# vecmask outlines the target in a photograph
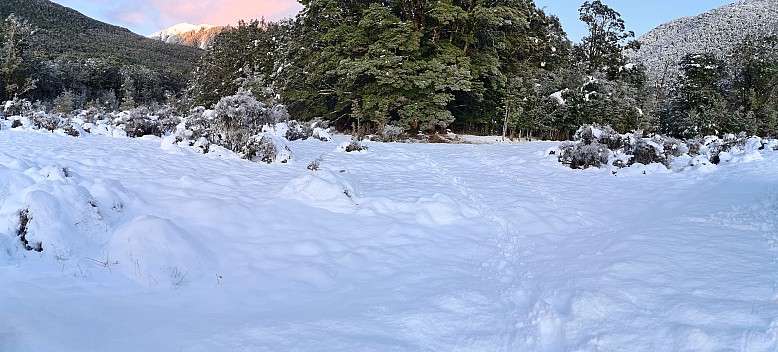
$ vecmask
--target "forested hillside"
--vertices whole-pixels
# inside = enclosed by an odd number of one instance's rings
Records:
[[[454,130],[485,134],[508,134],[549,138],[567,138],[584,122],[608,123],[622,129],[651,127],[649,116],[643,114],[642,71],[640,66],[628,63],[622,52],[633,37],[616,11],[597,1],[582,6],[582,19],[592,27],[592,35],[583,43],[574,46],[568,39],[557,18],[546,13],[530,0],[513,0],[494,2],[413,2],[409,1],[357,2],[315,0],[303,2],[305,9],[292,21],[271,24],[258,22],[245,23],[218,37],[199,66],[192,92],[196,103],[208,106],[241,87],[278,97],[287,105],[290,115],[303,120],[321,118],[331,121],[340,128],[368,134],[394,126],[411,132]]]
[[[17,95],[35,100],[50,100],[65,91],[71,92],[78,103],[83,104],[93,100],[119,100],[132,96],[137,102],[147,102],[163,100],[166,92],[175,93],[184,89],[202,51],[195,48],[182,47],[153,40],[135,34],[126,29],[97,21],[85,16],[74,10],[45,0],[5,0],[0,3],[0,16],[5,20],[2,27],[4,36],[3,97],[9,99]],[[27,78],[33,79],[34,87],[24,85]]]
[[[219,33],[205,51],[153,41],[96,21],[45,0],[4,2],[1,15],[15,11],[4,20],[2,77],[5,98],[40,100],[61,112],[94,105],[110,110],[167,101],[180,114],[211,109],[221,100],[259,102],[269,109],[302,121],[325,120],[339,129],[361,136],[399,130],[410,134],[452,131],[479,134],[494,134],[524,138],[568,139],[584,124],[608,125],[620,132],[660,133],[686,138],[730,132],[775,136],[778,132],[778,44],[767,26],[778,17],[775,3],[765,0],[745,0],[690,19],[682,19],[660,27],[637,41],[618,11],[597,0],[584,2],[578,10],[590,33],[579,43],[571,43],[556,16],[546,13],[531,0],[469,1],[374,1],[300,0],[305,8],[293,19],[276,22],[249,20]],[[256,129],[256,115],[241,123]],[[659,60],[675,56],[677,61]]]
[[[719,58],[723,58],[730,54],[738,45],[763,38],[778,35],[778,2],[771,0],[741,0],[741,1],[715,9],[697,16],[680,18],[661,25],[639,38],[641,49],[628,54],[644,62],[649,80],[660,82],[675,80],[680,70],[681,59],[688,54],[709,53]]]

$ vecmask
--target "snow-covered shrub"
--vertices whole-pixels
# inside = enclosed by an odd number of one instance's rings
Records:
[[[66,120],[58,114],[48,114],[44,112],[38,112],[33,115],[32,120],[34,127],[38,129],[45,129],[49,131],[53,131],[65,126]]]
[[[18,219],[18,223],[16,226],[16,234],[19,238],[23,246],[27,251],[43,252],[42,242],[33,242],[28,239],[29,224],[32,219],[29,209],[25,208],[26,209],[20,209],[17,213]]]
[[[765,139],[762,141],[764,150],[765,149],[777,151],[778,151],[778,139],[772,138],[768,138],[770,139]]]
[[[211,141],[215,140],[213,117],[213,111],[207,110],[202,106],[197,106],[199,107],[192,108],[189,114],[184,119],[186,129],[184,138],[185,137],[195,141],[204,138],[210,142]]]
[[[595,124],[591,125],[585,125],[579,128],[573,136],[573,140],[581,143],[584,145],[589,145],[595,142],[606,145],[611,149],[617,149],[621,147],[622,138],[620,134],[619,134],[609,126],[602,126]]]
[[[267,163],[288,163],[292,158],[291,151],[281,138],[277,138],[269,134],[261,134],[251,138],[249,142],[244,145],[240,151],[244,158],[253,161],[259,161]]]
[[[674,138],[670,138],[657,134],[649,138],[625,138],[625,141],[629,141],[626,146],[625,152],[631,156],[626,166],[632,165],[636,163],[647,165],[654,163],[659,163],[669,167],[671,161],[676,157],[680,156],[689,152],[689,147],[683,142]]]
[[[395,142],[403,140],[409,137],[402,127],[386,124],[382,129],[379,137],[382,142]]]
[[[105,115],[101,110],[95,107],[91,107],[91,108],[79,111],[75,116],[80,119],[86,123],[95,123],[102,120],[106,120]]]
[[[288,128],[285,134],[285,138],[290,141],[307,139],[311,137],[315,138],[321,141],[328,141],[332,139],[327,131],[327,122],[319,119],[309,121],[303,122],[294,121],[294,120],[288,122]]]
[[[32,104],[29,100],[25,99],[20,99],[15,97],[13,100],[6,101],[4,105],[3,112],[4,116],[23,116],[27,114],[32,111]]]
[[[356,136],[353,136],[351,140],[343,143],[339,145],[337,151],[349,153],[352,152],[360,152],[368,150],[368,146],[364,145]]]
[[[158,124],[162,134],[167,134],[176,131],[177,127],[181,122],[181,117],[177,112],[175,108],[168,105],[161,105],[154,113]]]
[[[122,119],[124,123],[124,130],[127,134],[128,137],[141,137],[147,135],[162,136],[162,130],[157,121],[150,117],[148,108],[144,107],[137,107],[139,108],[134,108],[125,113]]]
[[[621,148],[624,139],[620,136],[608,126],[586,125],[578,129],[574,135],[574,142],[566,142],[561,145],[559,150],[558,161],[574,169],[585,169],[589,167],[599,167],[607,164],[613,153],[608,145]],[[600,144],[601,137],[607,144]]]
[[[263,126],[275,123],[273,119],[272,109],[267,108],[264,104],[260,102],[248,91],[241,89],[234,95],[221,98],[214,107],[214,129],[220,135],[219,144],[234,151],[244,148],[249,143],[253,143],[252,140],[254,136],[261,132]]]
[[[653,141],[640,138],[636,140],[636,142],[631,151],[632,157],[628,163],[628,165],[639,163],[645,165],[656,163],[666,164],[667,160],[665,156],[661,145]]]
[[[190,145],[196,149],[196,150],[202,154],[205,154],[209,152],[210,148],[210,142],[204,137],[200,137]]]
[[[312,129],[306,129],[304,125],[299,122],[295,121],[290,121],[288,124],[288,128],[285,134],[285,138],[289,141],[302,140],[306,139],[312,135]]]
[[[82,133],[71,124],[63,127],[63,131],[64,133],[73,137],[79,137],[81,134]]]
[[[318,171],[320,169],[321,163],[324,161],[323,156],[320,156],[311,162],[307,167],[308,170],[314,171]]]
[[[332,138],[326,127],[314,127],[313,130],[313,137],[321,141],[330,141]]]
[[[599,167],[608,163],[611,153],[607,146],[600,144],[593,140],[590,144],[567,142],[563,143],[560,147],[558,159],[560,163],[567,165],[571,168],[576,169],[585,169],[589,167]]]

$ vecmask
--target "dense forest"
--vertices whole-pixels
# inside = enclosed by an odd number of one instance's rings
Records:
[[[101,105],[108,109],[118,109],[122,101],[131,99],[139,104],[165,100],[166,96],[174,95],[187,89],[192,69],[205,51],[199,49],[169,44],[149,39],[133,33],[126,29],[97,21],[70,9],[46,0],[3,0],[0,4],[0,39],[2,43],[0,50],[0,91],[1,99],[9,100],[17,97],[39,102],[50,106],[56,97],[64,93],[71,95],[77,108],[92,105]]]
[[[50,29],[45,14],[32,19],[16,14],[7,15],[1,29],[3,42],[0,75],[4,99],[24,98],[52,108],[95,106],[105,109],[131,108],[141,104],[173,104],[183,114],[198,106],[213,108],[222,98],[249,92],[265,106],[282,106],[296,120],[325,119],[338,128],[365,135],[397,127],[411,133],[452,130],[458,132],[508,135],[525,138],[568,139],[583,124],[609,125],[618,131],[660,132],[683,137],[741,131],[762,135],[778,135],[778,57],[775,38],[753,37],[723,56],[704,52],[687,54],[671,86],[651,84],[641,63],[624,55],[640,46],[617,11],[597,0],[582,3],[580,17],[590,32],[579,44],[570,42],[557,17],[546,13],[531,0],[452,0],[430,1],[404,0],[369,1],[347,0],[300,0],[305,8],[294,19],[277,22],[250,20],[221,33],[202,56],[194,49],[178,46],[179,64],[156,56],[142,62],[127,56],[106,54],[139,49],[126,40],[113,41],[114,45],[65,51],[50,43],[41,47],[39,38],[54,38],[75,48],[91,41],[82,34]],[[165,51],[151,49],[152,55],[167,55]],[[39,47],[49,48],[46,56],[39,53]],[[179,62],[196,61],[188,67]],[[59,34],[41,35],[41,30]],[[129,46],[120,50],[117,43]],[[97,32],[114,30],[95,28]]]

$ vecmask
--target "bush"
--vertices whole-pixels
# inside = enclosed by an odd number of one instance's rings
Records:
[[[560,152],[558,157],[558,161],[574,169],[585,169],[589,167],[599,167],[608,163],[611,153],[607,146],[599,144],[595,141],[591,140],[591,144],[586,145],[579,143],[565,142],[560,147]]]
[[[327,127],[327,122],[320,119],[316,119],[305,122],[300,122],[292,120],[288,122],[288,129],[285,134],[285,137],[288,141],[303,140],[313,137],[321,141],[329,141],[331,138],[326,131]]]
[[[367,146],[362,144],[360,140],[355,136],[353,136],[351,140],[345,147],[345,152],[354,152],[367,151],[368,147]]]
[[[28,235],[29,224],[32,220],[32,216],[29,211],[29,209],[23,209],[16,212],[19,219],[19,224],[16,230],[17,237],[19,237],[21,242],[23,246],[27,251],[31,251],[42,252],[43,250],[42,243],[38,242],[30,242],[27,237]]]
[[[314,171],[318,171],[320,169],[321,163],[324,161],[323,156],[320,156],[309,164],[307,167],[308,170]]]
[[[264,126],[274,124],[272,109],[267,108],[264,103],[259,102],[249,91],[241,89],[234,95],[221,98],[214,107],[213,131],[218,131],[219,137],[219,144],[231,150],[236,151],[250,143],[253,136],[259,134]],[[214,139],[210,142],[217,142]]]
[[[32,109],[32,104],[29,100],[25,99],[20,99],[15,97],[13,100],[7,101],[4,106],[3,112],[5,116],[22,116],[28,114]]]
[[[44,112],[39,112],[34,114],[32,120],[34,126],[38,129],[45,129],[49,131],[53,131],[65,126],[66,120],[58,115],[52,114],[47,114]]]
[[[574,142],[565,142],[560,147],[560,152],[558,156],[558,161],[574,169],[585,169],[589,167],[599,167],[607,164],[612,154],[610,146],[614,149],[619,149],[623,147],[624,140],[622,136],[616,133],[610,126],[586,125],[578,129],[574,135]]]
[[[162,129],[159,124],[158,121],[151,118],[148,108],[144,107],[130,109],[122,118],[122,122],[124,123],[124,130],[128,137],[132,137],[134,138],[149,135],[158,136],[162,136]]]
[[[241,151],[244,159],[255,161],[259,161],[267,163],[288,163],[292,157],[291,151],[285,143],[269,134],[260,134],[252,137],[246,145],[242,146]]]
[[[391,125],[385,125],[381,131],[379,137],[382,142],[396,142],[408,138],[407,134],[402,127]]]
[[[647,165],[654,163],[661,163],[667,165],[667,161],[668,161],[663,152],[661,146],[652,140],[646,140],[641,138],[636,140],[635,144],[632,148],[631,153],[632,157],[628,163],[628,165],[632,165],[636,163]]]

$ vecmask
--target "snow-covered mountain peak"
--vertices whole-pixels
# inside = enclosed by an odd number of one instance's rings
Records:
[[[148,36],[151,38],[156,39],[173,35],[178,35],[193,31],[206,30],[217,26],[205,24],[196,25],[184,22],[185,23],[180,23],[171,27],[154,33]]]
[[[655,83],[672,81],[678,74],[678,63],[688,53],[710,53],[722,59],[747,38],[761,38],[778,35],[778,0],[741,0],[695,16],[679,18],[661,25],[640,37],[641,49],[636,52],[628,52],[628,55],[644,63],[646,67],[649,79]]]
[[[172,43],[196,47],[203,49],[207,49],[213,42],[215,36],[228,27],[204,24],[196,25],[188,23],[181,23],[174,26],[157,32],[150,35],[149,38],[160,40],[168,43]]]

